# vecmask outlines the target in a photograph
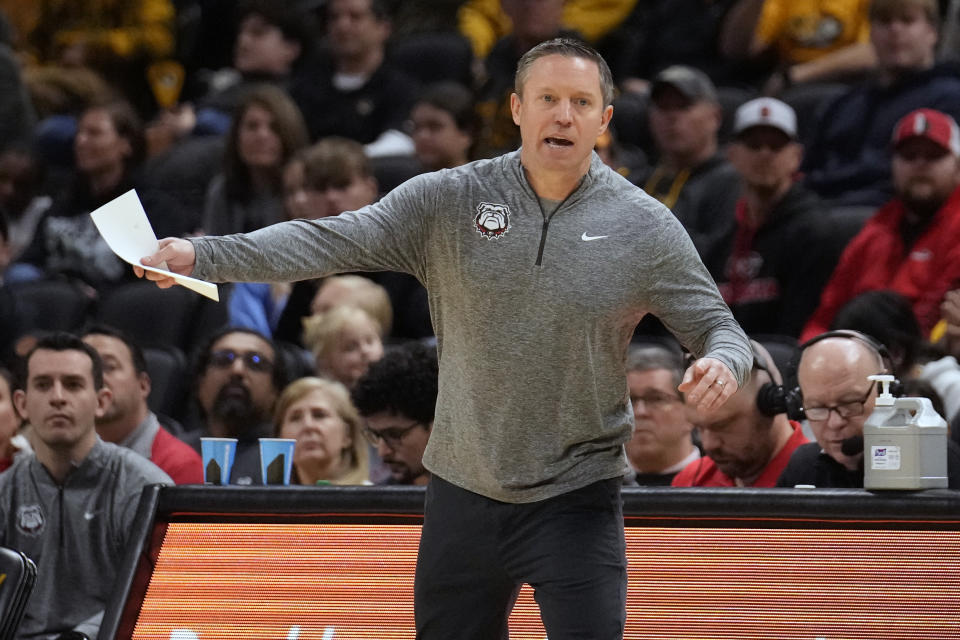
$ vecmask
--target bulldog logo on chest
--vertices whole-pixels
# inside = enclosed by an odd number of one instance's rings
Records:
[[[508,231],[509,223],[509,207],[504,204],[500,204],[481,202],[477,207],[477,214],[474,220],[476,231],[488,239],[501,237]]]

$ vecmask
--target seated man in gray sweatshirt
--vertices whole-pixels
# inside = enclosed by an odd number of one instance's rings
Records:
[[[71,630],[91,639],[98,635],[100,621],[123,558],[143,487],[154,483],[173,484],[165,472],[132,451],[98,439],[94,420],[108,408],[112,395],[104,385],[101,359],[94,349],[72,334],[56,334],[41,339],[27,357],[23,388],[14,391],[14,403],[19,413],[30,422],[35,455],[21,456],[9,470],[0,476],[0,544],[22,551],[38,565],[38,577],[17,637],[28,638],[53,638]]]

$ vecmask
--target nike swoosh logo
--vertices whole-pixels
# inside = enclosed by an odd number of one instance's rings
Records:
[[[590,241],[602,239],[609,237],[607,235],[591,236],[584,232],[581,237],[581,241]]]

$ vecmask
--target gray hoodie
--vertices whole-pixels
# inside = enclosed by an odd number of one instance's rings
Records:
[[[627,468],[622,444],[629,439],[633,423],[625,376],[625,351],[635,326],[645,313],[654,313],[695,354],[713,356],[727,364],[742,385],[752,361],[749,343],[722,300],[685,231],[670,211],[603,164],[594,153],[589,171],[575,191],[547,217],[525,175],[518,152],[411,179],[376,204],[331,218],[285,222],[244,235],[192,239],[196,252],[195,277],[219,281],[290,281],[361,269],[410,272],[427,287],[440,358],[440,386],[435,422],[424,458],[425,467],[449,482],[496,500],[518,503],[543,500],[603,479],[621,476]]]

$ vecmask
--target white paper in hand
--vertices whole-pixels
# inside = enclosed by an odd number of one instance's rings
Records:
[[[140,264],[140,259],[156,252],[159,247],[158,241],[135,190],[130,190],[94,211],[90,214],[96,227],[112,251],[124,261],[148,271],[165,274],[173,278],[175,282],[215,301],[220,301],[217,284],[174,273],[167,269],[165,264],[160,268],[148,267]]]

